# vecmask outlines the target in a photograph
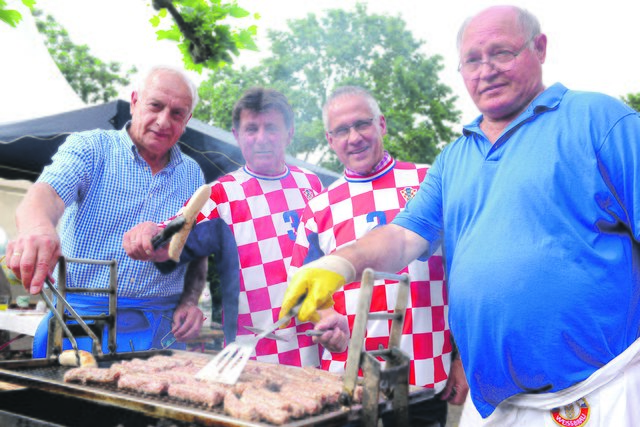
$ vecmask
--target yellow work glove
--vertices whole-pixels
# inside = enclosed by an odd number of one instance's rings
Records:
[[[330,308],[333,304],[332,294],[347,283],[353,282],[357,276],[354,266],[346,259],[335,255],[329,255],[312,262],[300,268],[292,277],[286,291],[279,316],[281,318],[288,314],[304,295],[303,303],[297,316],[300,321],[307,321],[318,322],[320,318],[316,310]]]

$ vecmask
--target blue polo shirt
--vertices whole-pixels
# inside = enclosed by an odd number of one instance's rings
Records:
[[[547,89],[491,144],[479,128],[481,117],[465,128],[462,136],[440,153],[416,196],[392,222],[415,232],[432,242],[443,235],[447,266],[451,329],[458,345],[476,407],[483,416],[488,416],[502,400],[519,393],[558,391],[583,380],[626,349],[638,337],[640,321],[640,291],[638,239],[640,235],[640,118],[636,112],[616,99],[601,94],[569,91],[559,83]]]

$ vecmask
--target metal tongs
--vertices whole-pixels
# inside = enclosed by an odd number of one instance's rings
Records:
[[[288,314],[274,323],[262,329],[262,332],[252,339],[246,342],[241,343],[233,342],[229,344],[209,362],[196,374],[195,378],[211,381],[220,382],[232,385],[236,383],[240,375],[254,351],[258,342],[282,326],[288,324],[297,314],[303,302],[304,294],[298,302],[290,311]]]
[[[172,237],[183,228],[186,223],[184,216],[179,216],[174,219],[168,223],[166,227],[158,234],[153,237],[151,241],[154,249],[155,250],[169,243]]]
[[[95,343],[101,342],[95,334],[81,317],[51,282],[51,280],[47,276],[45,283],[51,292],[55,295],[58,304],[62,303],[64,307],[74,319],[93,341]],[[75,353],[76,359],[78,366],[81,366],[80,356],[76,340],[52,300],[45,292],[39,293],[51,312],[56,319],[63,330],[66,336],[69,340]],[[97,351],[101,353],[101,349]]]

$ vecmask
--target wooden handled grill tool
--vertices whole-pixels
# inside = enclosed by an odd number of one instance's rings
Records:
[[[358,376],[358,371],[362,369],[363,381],[362,426],[378,426],[378,420],[380,392],[391,402],[397,426],[409,425],[408,410],[409,382],[409,357],[399,349],[400,341],[409,294],[410,282],[408,274],[401,275],[378,272],[371,269],[365,269],[362,276],[358,305],[348,353],[343,385],[343,392],[340,397],[341,404],[348,405],[352,402]],[[396,303],[393,313],[381,312],[370,313],[374,282],[377,278],[398,281],[398,289]],[[388,348],[371,351],[364,350],[364,340],[367,322],[375,319],[387,319],[392,321]],[[377,357],[382,358],[387,363],[384,367]]]

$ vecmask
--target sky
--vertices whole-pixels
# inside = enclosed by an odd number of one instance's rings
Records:
[[[584,1],[542,0],[512,0],[511,3],[528,9],[540,19],[542,30],[548,37],[547,58],[542,72],[546,86],[560,81],[571,89],[603,92],[618,98],[631,93],[640,93],[640,57],[638,53],[636,25],[640,10],[640,3],[630,0]],[[116,61],[142,69],[157,63],[169,63],[182,66],[180,55],[174,43],[156,41],[155,30],[147,20],[153,13],[149,0],[37,0],[37,6],[55,17],[68,31],[74,43],[88,45],[94,55],[106,61]],[[426,55],[442,55],[444,68],[440,75],[441,81],[449,86],[458,97],[457,108],[462,111],[461,124],[471,121],[478,113],[467,94],[457,69],[458,57],[455,42],[457,31],[464,19],[485,7],[506,2],[491,0],[370,0],[365,2],[369,12],[402,17],[415,38],[424,42],[422,49]],[[242,51],[237,63],[255,66],[268,49],[266,29],[287,30],[287,20],[305,17],[309,13],[321,14],[324,9],[339,8],[353,10],[356,0],[236,0],[240,6],[262,17],[256,21],[246,19],[236,20],[241,26],[254,22],[258,25],[258,45],[262,52]],[[121,93],[122,98],[129,99],[130,87]]]

